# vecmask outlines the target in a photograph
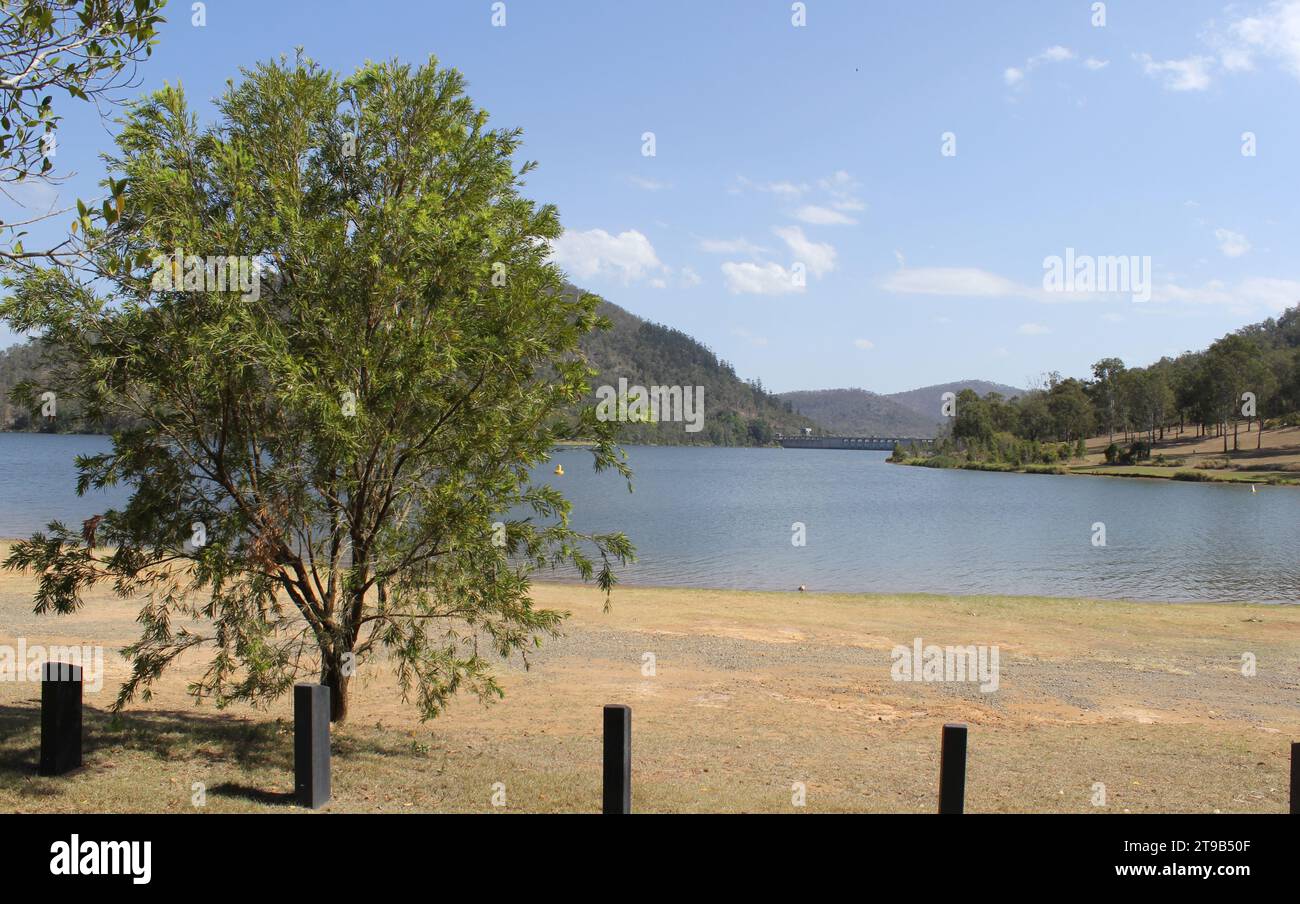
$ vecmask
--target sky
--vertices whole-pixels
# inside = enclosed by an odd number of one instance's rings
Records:
[[[574,282],[639,315],[696,336],[748,377],[775,391],[855,386],[885,393],[967,378],[1027,386],[1048,371],[1086,377],[1094,360],[1115,355],[1135,366],[1195,348],[1300,301],[1300,114],[1300,0],[1232,3],[1197,0],[1044,0],[872,2],[857,0],[623,0],[369,0],[210,0],[205,5],[172,0],[158,45],[132,94],[180,82],[202,117],[238,69],[301,47],[317,62],[346,74],[367,60],[439,61],[460,69],[494,126],[524,129],[522,158],[539,162],[524,191],[559,208],[565,231],[553,253]],[[55,172],[72,175],[57,189],[29,187],[22,198],[33,210],[95,196],[112,130],[87,104],[56,98],[61,115]],[[1053,283],[1051,259],[1067,257],[1081,278]],[[1083,267],[1106,257],[1108,280],[1086,283]],[[17,219],[13,205],[0,199],[0,218]],[[0,327],[0,346],[16,340]]]

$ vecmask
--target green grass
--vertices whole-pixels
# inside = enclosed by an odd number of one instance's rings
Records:
[[[1298,485],[1300,481],[1294,473],[1282,471],[1229,471],[1217,469],[1191,469],[1168,466],[1146,465],[1116,466],[1106,465],[1091,465],[1071,468],[1070,473],[1103,476],[1169,479],[1193,482],[1232,482],[1271,485]]]

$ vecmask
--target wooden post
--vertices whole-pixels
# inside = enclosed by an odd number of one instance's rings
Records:
[[[61,662],[45,662],[42,669],[40,758],[37,773],[43,776],[61,775],[82,766],[82,707],[83,675],[81,667]]]
[[[943,726],[942,735],[939,804],[939,814],[962,814],[964,810],[964,800],[967,741],[967,725],[959,723],[948,723]]]
[[[330,801],[331,791],[330,752],[330,688],[324,685],[303,683],[294,686],[294,724],[295,795],[299,805],[315,809]]]
[[[631,814],[631,711],[627,705],[605,705],[603,713],[604,753],[603,762],[603,814]]]
[[[1291,747],[1290,782],[1290,815],[1300,815],[1300,742],[1292,742]]]

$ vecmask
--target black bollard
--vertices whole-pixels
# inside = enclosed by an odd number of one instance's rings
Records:
[[[61,775],[82,766],[82,702],[83,680],[81,667],[61,662],[47,662],[43,664],[41,692],[41,738],[38,774],[45,776]]]
[[[297,684],[294,688],[294,725],[295,796],[299,805],[315,809],[321,807],[331,799],[330,749],[330,690],[328,686],[317,684]]]
[[[939,814],[962,814],[964,810],[964,795],[966,774],[967,725],[959,723],[948,723],[943,726],[942,736],[939,802]]]
[[[1291,742],[1290,790],[1290,815],[1300,815],[1300,742]]]
[[[627,705],[605,705],[603,723],[604,737],[603,784],[603,814],[631,814],[631,711]]]

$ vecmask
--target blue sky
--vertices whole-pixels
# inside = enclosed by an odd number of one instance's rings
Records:
[[[1091,0],[1018,2],[806,0],[806,26],[796,27],[786,0],[637,1],[505,0],[505,27],[494,27],[492,0],[336,2],[209,0],[203,27],[191,23],[191,3],[172,1],[159,47],[141,70],[141,91],[179,80],[203,114],[238,68],[300,46],[326,66],[348,72],[367,59],[440,60],[461,69],[495,124],[525,129],[525,156],[541,163],[527,183],[533,197],[558,204],[567,231],[555,254],[577,282],[640,315],[685,330],[773,390],[855,386],[886,392],[968,377],[1022,385],[1049,369],[1082,376],[1096,359],[1115,354],[1136,365],[1195,347],[1300,300],[1300,197],[1294,172],[1300,156],[1300,0],[1248,3],[1112,0],[1098,28]],[[1124,292],[1047,292],[1043,259],[1066,254],[1150,258],[1152,300],[1140,303]],[[78,174],[59,190],[62,199],[93,196],[109,136],[90,108],[63,99],[56,169]],[[28,190],[27,201],[49,203],[49,191]],[[1246,132],[1254,134],[1255,155],[1242,154]],[[955,155],[945,155],[944,133],[955,137]],[[644,154],[646,132],[654,132],[654,156]]]

